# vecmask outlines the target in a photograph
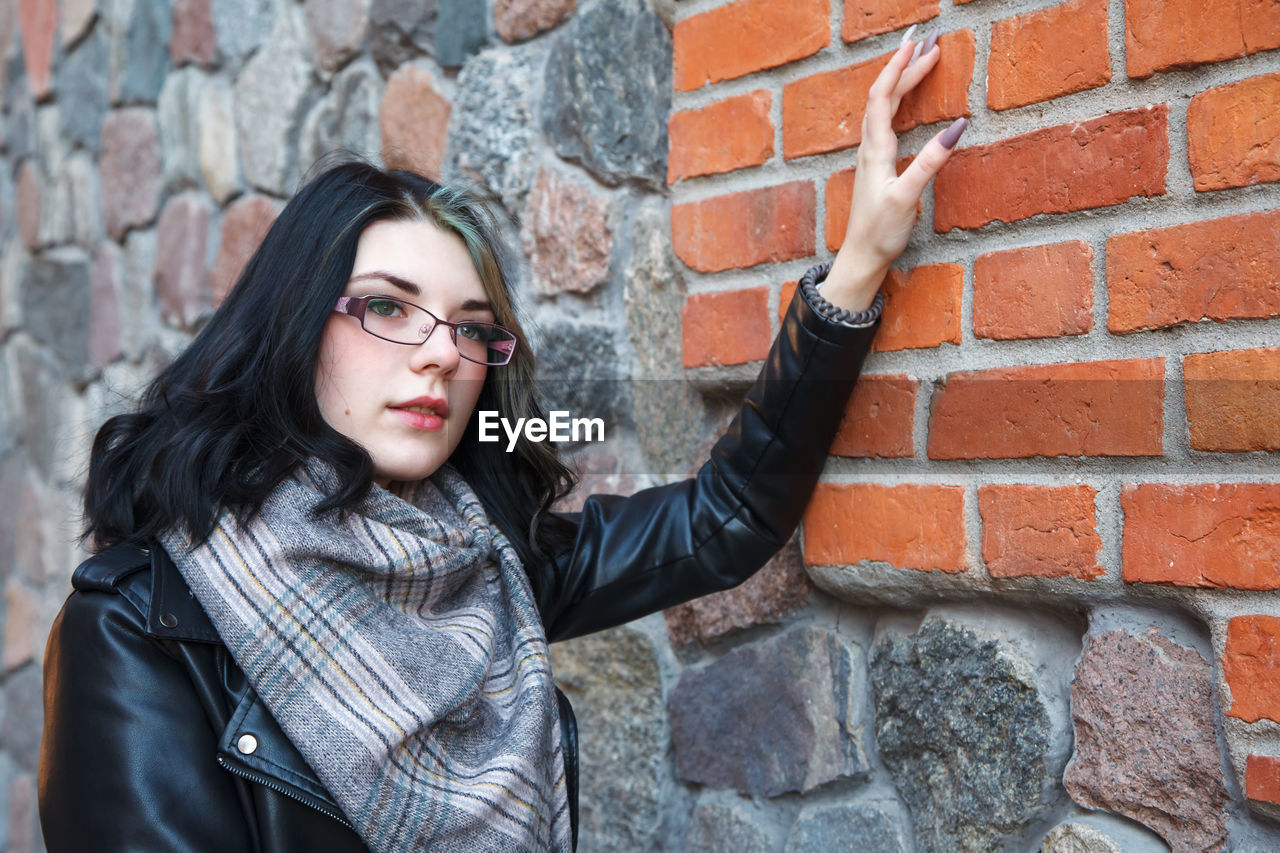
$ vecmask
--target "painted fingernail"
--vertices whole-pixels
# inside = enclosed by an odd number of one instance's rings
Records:
[[[899,47],[907,45],[910,40],[912,35],[919,24],[913,24],[903,35]]]
[[[929,34],[924,43],[922,54],[928,54],[933,49],[937,42],[939,37],[939,31],[936,27]]]
[[[923,43],[921,42],[917,42],[914,49],[912,57],[909,61],[908,66],[912,65],[918,60],[922,53]]]
[[[944,148],[949,149],[953,148],[968,125],[968,120],[962,116],[954,122],[943,132],[939,138],[939,142]]]

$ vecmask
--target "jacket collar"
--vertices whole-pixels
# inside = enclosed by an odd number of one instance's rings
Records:
[[[192,592],[173,561],[162,547],[153,547],[150,551],[151,573],[151,592],[150,605],[147,611],[147,633],[157,638],[221,644],[220,636]]]

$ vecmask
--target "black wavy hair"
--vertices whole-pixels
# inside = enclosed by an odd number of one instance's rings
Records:
[[[99,429],[93,442],[85,498],[85,538],[98,550],[125,541],[148,547],[160,532],[180,524],[199,542],[208,537],[224,507],[246,520],[257,514],[269,493],[313,456],[333,465],[341,485],[316,508],[317,515],[352,508],[372,488],[374,464],[366,449],[326,424],[315,397],[315,369],[323,329],[350,278],[360,233],[379,220],[427,221],[458,235],[468,247],[498,321],[522,338],[511,364],[490,370],[475,411],[497,409],[503,418],[545,417],[534,390],[534,357],[515,312],[509,275],[510,255],[491,212],[476,197],[410,172],[383,170],[364,162],[345,161],[323,168],[287,203],[227,297],[187,349],[148,385],[135,412],[112,417]],[[549,579],[541,577],[546,558],[572,531],[549,508],[572,488],[575,480],[548,443],[520,442],[512,454],[478,442],[474,418],[449,460],[476,491],[491,518],[517,549],[540,599]]]

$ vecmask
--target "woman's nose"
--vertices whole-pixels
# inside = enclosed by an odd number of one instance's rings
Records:
[[[461,358],[448,326],[436,322],[434,325],[426,329],[426,339],[414,348],[411,363],[415,369],[424,369],[434,367],[446,370],[455,370]]]

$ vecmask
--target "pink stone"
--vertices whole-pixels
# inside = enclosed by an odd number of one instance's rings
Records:
[[[521,231],[521,242],[530,258],[535,289],[542,293],[589,292],[604,281],[608,272],[612,239],[608,223],[609,199],[595,196],[586,184],[572,180],[553,170],[541,169],[529,194]]]
[[[52,60],[58,15],[57,0],[19,0],[19,16],[22,35],[23,55],[29,90],[38,101],[49,95],[52,79]]]
[[[308,0],[305,7],[308,35],[318,66],[326,71],[335,71],[360,50],[368,22],[368,0]]]
[[[1223,780],[1214,717],[1213,687],[1211,667],[1195,650],[1173,643],[1153,627],[1139,637],[1120,630],[1088,636],[1072,684],[1072,707],[1077,749],[1063,781],[1072,798],[1085,808],[1109,810],[1144,824],[1163,837],[1175,853],[1220,850],[1227,838],[1226,811],[1228,796]]]
[[[19,233],[26,248],[33,251],[39,247],[39,231],[41,211],[41,190],[38,170],[34,160],[29,158],[23,162],[18,171],[15,192],[16,216]]]
[[[734,630],[761,624],[774,624],[805,606],[814,587],[804,568],[802,556],[797,542],[793,539],[759,571],[744,583],[735,588],[703,597],[669,609],[664,613],[672,643],[686,647],[696,639],[705,644]]]
[[[151,110],[140,108],[125,108],[107,114],[103,122],[99,163],[101,178],[101,200],[106,231],[113,239],[121,240],[129,228],[147,225],[154,219],[160,196],[162,161],[155,116]]]
[[[382,159],[388,168],[412,171],[434,179],[439,178],[446,148],[451,105],[433,86],[430,74],[411,65],[398,70],[388,79],[380,110],[380,123],[382,142]]]
[[[279,212],[278,204],[267,196],[249,195],[239,199],[226,208],[223,217],[219,250],[213,267],[211,288],[214,306],[221,304],[236,282],[248,261],[261,243]]]
[[[172,29],[170,43],[171,61],[175,67],[190,62],[208,67],[213,64],[216,51],[216,34],[209,0],[175,0],[172,13]]]
[[[4,584],[5,618],[3,630],[3,648],[0,652],[0,668],[6,674],[35,658],[34,632],[38,603],[36,592],[16,578],[10,577]]]
[[[575,10],[576,0],[494,0],[494,16],[495,28],[502,39],[508,43],[514,43],[525,40],[562,22],[571,16]]]
[[[211,306],[205,262],[210,221],[210,210],[198,195],[189,193],[169,199],[162,211],[156,227],[157,251],[153,277],[159,299],[162,319],[188,329]]]
[[[90,296],[91,314],[91,324],[89,334],[89,352],[92,365],[99,370],[122,356],[120,305],[118,291],[123,252],[114,242],[104,241],[97,248],[90,274],[91,292]]]

